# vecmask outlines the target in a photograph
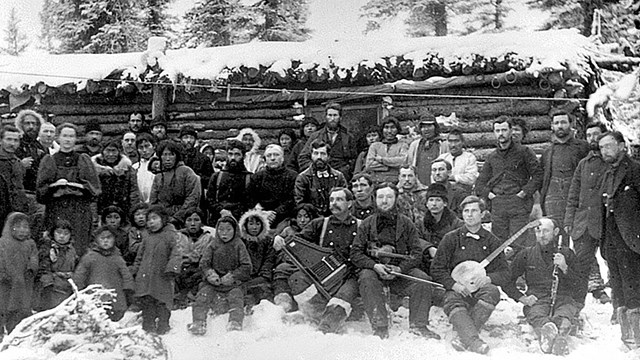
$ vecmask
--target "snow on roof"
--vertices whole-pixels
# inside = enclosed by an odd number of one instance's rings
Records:
[[[337,76],[341,81],[348,72],[356,72],[363,66],[371,68],[393,61],[399,57],[411,61],[416,68],[435,56],[444,68],[456,63],[471,64],[478,55],[486,59],[496,58],[507,59],[511,68],[517,67],[512,59],[517,58],[527,71],[537,76],[536,72],[571,69],[577,71],[580,76],[588,75],[588,57],[593,49],[591,42],[574,29],[534,32],[509,32],[494,34],[483,34],[458,37],[434,37],[391,39],[369,39],[352,41],[319,42],[312,40],[300,43],[288,42],[255,42],[238,45],[210,48],[168,50],[165,56],[160,55],[158,62],[168,78],[175,82],[179,77],[194,80],[207,80],[221,84],[241,68],[260,68],[262,72],[283,75],[299,62],[298,71],[315,69],[318,73],[327,72],[330,76],[322,81],[332,81]],[[124,78],[134,79],[147,71],[144,53],[114,54],[33,55],[17,57],[0,56],[0,89],[8,89],[32,86],[40,81],[53,87],[74,82],[82,88],[87,79],[100,80],[115,72],[122,72]]]

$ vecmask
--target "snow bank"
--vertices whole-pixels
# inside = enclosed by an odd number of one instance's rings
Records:
[[[344,69],[356,69],[360,63],[374,64],[384,57],[401,56],[414,59],[417,63],[434,53],[447,61],[459,61],[477,54],[487,58],[504,56],[509,53],[515,53],[521,58],[534,58],[530,67],[532,72],[548,69],[562,70],[570,64],[579,68],[586,63],[586,59],[592,48],[590,41],[572,29],[540,32],[508,32],[496,34],[482,34],[459,37],[438,37],[379,39],[364,39],[327,42],[312,40],[300,43],[282,42],[258,42],[224,47],[174,50],[167,52],[165,62],[172,74],[194,79],[216,80],[227,75],[228,70],[240,67],[272,67],[277,72],[285,62],[299,61],[305,69],[314,68],[325,69],[334,66]],[[89,79],[98,80],[103,79],[114,71],[126,70],[130,74],[140,73],[142,53],[126,53],[128,54],[28,55],[18,57],[0,56],[0,89],[19,88],[25,84],[32,86],[41,81],[52,86]]]

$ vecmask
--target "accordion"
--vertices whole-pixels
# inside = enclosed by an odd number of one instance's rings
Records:
[[[328,299],[339,289],[349,272],[346,262],[330,248],[325,248],[309,242],[295,235],[291,235],[285,239],[285,247],[282,249],[291,260],[315,285],[319,293]]]

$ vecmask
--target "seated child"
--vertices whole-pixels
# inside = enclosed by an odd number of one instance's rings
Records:
[[[215,235],[215,229],[204,224],[205,216],[198,208],[191,208],[185,212],[185,229],[182,230],[178,239],[178,246],[183,258],[181,274],[176,278],[176,307],[183,308],[187,306],[188,294],[194,300],[197,293],[199,284],[202,279],[202,274],[199,268],[199,263],[205,248],[209,245]]]
[[[230,331],[241,330],[244,317],[244,304],[242,283],[248,280],[252,269],[251,260],[246,248],[240,237],[237,221],[231,215],[224,215],[218,220],[216,228],[216,236],[206,248],[200,262],[200,267],[203,274],[203,280],[192,308],[193,322],[188,325],[188,330],[195,335],[204,335],[206,331],[206,319],[209,309],[213,307],[219,310],[224,304],[228,305],[229,311],[229,317],[227,329]],[[217,311],[218,314],[225,311]]]
[[[122,257],[119,250],[115,245],[116,238],[112,229],[106,226],[102,226],[95,232],[95,240],[90,246],[86,254],[82,256],[78,265],[73,275],[73,279],[80,290],[92,284],[100,284],[109,289],[114,289],[116,294],[111,305],[111,309],[107,312],[111,321],[119,321],[123,316],[127,308],[126,293],[130,293],[133,289],[133,280],[131,274]]]
[[[127,233],[128,245],[126,249],[123,253],[123,257],[127,265],[128,266],[132,266],[136,257],[140,246],[142,242],[142,235],[145,230],[146,232],[146,223],[147,211],[150,206],[146,203],[141,203],[134,205],[131,211],[130,220],[131,225],[128,229]]]
[[[31,315],[31,305],[33,293],[35,275],[38,269],[38,252],[35,242],[31,239],[29,219],[25,213],[13,212],[7,216],[0,241],[0,338],[6,329],[6,333],[10,333],[21,320]]]
[[[182,258],[176,242],[178,234],[173,225],[169,223],[169,215],[164,206],[160,205],[151,205],[147,212],[147,231],[143,233],[142,243],[138,252],[132,271],[135,276],[135,295],[142,310],[143,326],[144,331],[155,332],[160,335],[166,334],[170,330],[169,321],[173,304],[174,290],[174,278],[180,273]]]
[[[241,237],[249,253],[252,263],[252,270],[250,278],[243,286],[245,290],[245,305],[250,307],[257,304],[264,299],[273,301],[273,293],[271,285],[275,263],[275,251],[272,245],[272,240],[269,234],[269,226],[268,215],[258,207],[247,212],[240,218],[239,225]]]
[[[38,286],[40,290],[40,301],[39,310],[45,310],[50,309],[58,305],[73,293],[73,289],[68,281],[72,276],[75,268],[78,262],[78,256],[71,242],[72,234],[72,227],[69,221],[65,220],[58,220],[44,236],[44,242],[39,252],[39,277]]]
[[[109,228],[115,234],[115,246],[119,249],[121,254],[127,253],[128,243],[128,237],[127,230],[125,226],[125,215],[122,209],[116,206],[106,206],[101,213],[101,225]]]

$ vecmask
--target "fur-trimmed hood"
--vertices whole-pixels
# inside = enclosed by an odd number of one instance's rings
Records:
[[[249,134],[253,137],[254,143],[252,148],[249,152],[255,152],[260,148],[261,144],[261,140],[259,136],[256,131],[251,128],[242,128],[236,138],[237,140],[242,141],[243,136],[247,134]]]
[[[20,131],[22,133],[24,133],[23,128],[23,122],[25,117],[27,116],[31,116],[35,117],[38,121],[39,123],[38,128],[40,128],[45,122],[45,121],[42,115],[41,115],[37,112],[33,110],[27,109],[20,111],[15,119],[14,124]]]
[[[12,227],[19,221],[25,220],[30,221],[27,215],[21,212],[12,212],[6,218],[4,227],[2,231],[2,238],[11,239],[18,240],[13,237]]]
[[[239,225],[241,237],[246,240],[253,241],[259,241],[265,238],[269,234],[270,224],[267,213],[266,213],[259,204],[253,209],[249,210],[242,215],[239,221]],[[251,217],[257,217],[262,223],[262,228],[260,232],[257,236],[252,236],[248,234],[246,228],[246,224]]]

